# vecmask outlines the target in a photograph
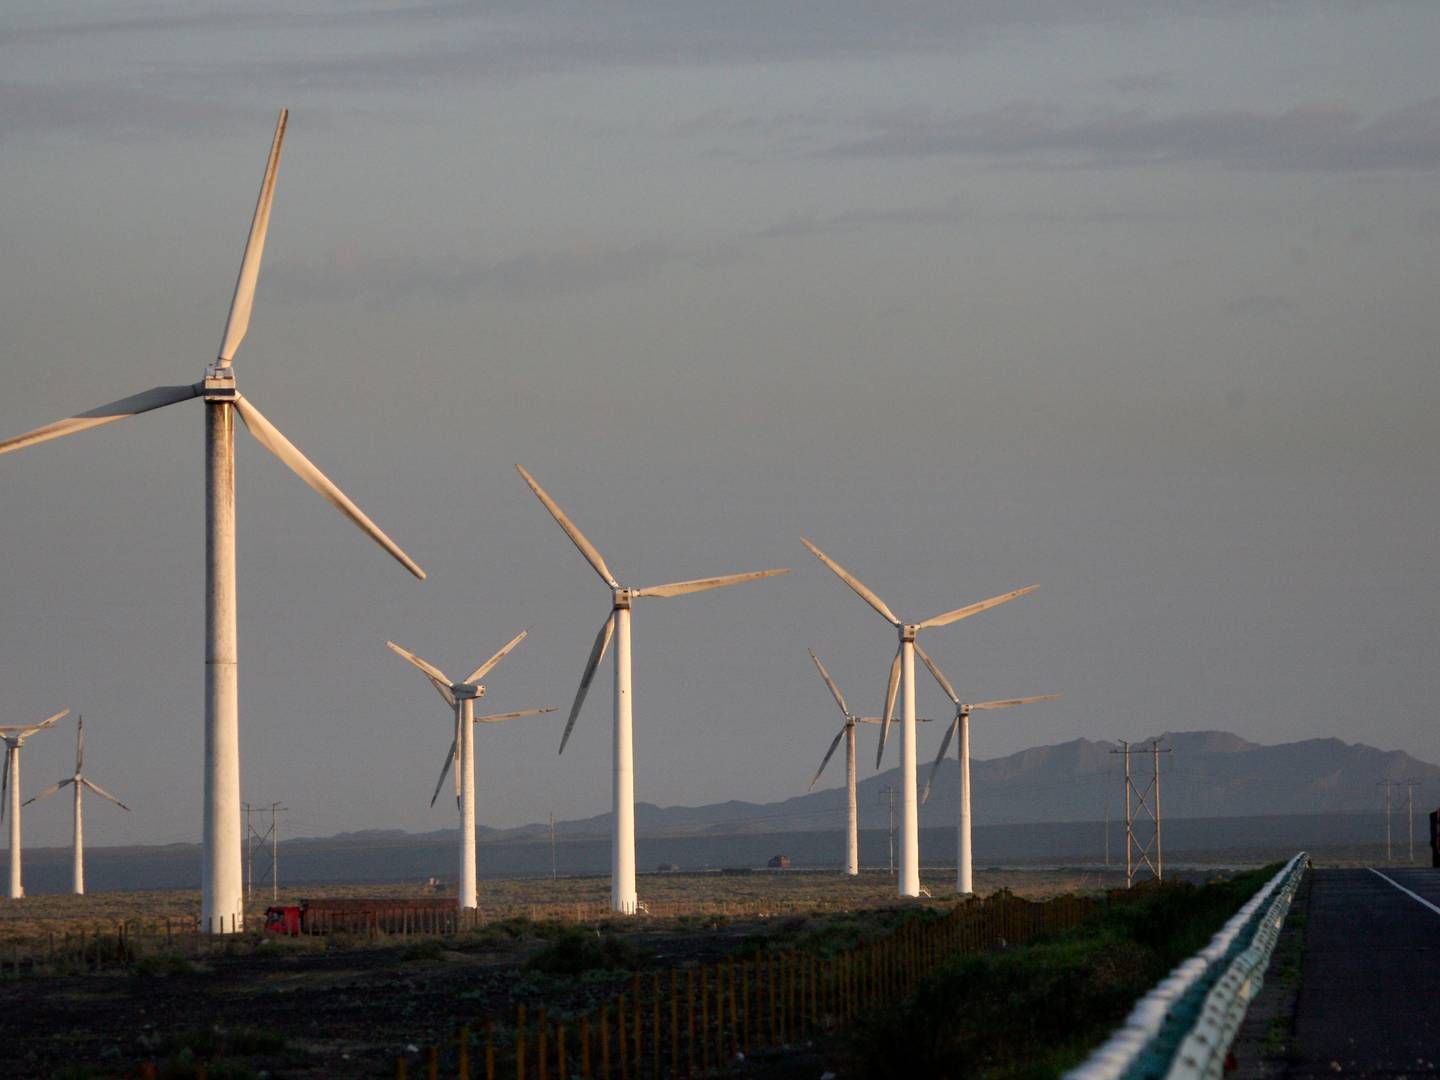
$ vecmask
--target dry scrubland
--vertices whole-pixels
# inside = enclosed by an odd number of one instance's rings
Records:
[[[836,911],[883,906],[896,902],[894,879],[884,871],[868,871],[854,878],[830,872],[784,871],[743,874],[689,873],[641,875],[640,899],[658,918],[688,914],[742,916],[810,911]],[[168,920],[177,933],[199,915],[199,893],[189,889],[26,897],[19,901],[0,899],[0,943],[32,940],[52,934],[112,932],[122,922],[153,932]],[[482,921],[515,918],[574,920],[601,918],[608,903],[610,881],[604,877],[481,881],[478,894]],[[980,871],[975,872],[976,891],[983,896],[1004,889],[1027,899],[1043,899],[1069,893],[1084,893],[1123,885],[1123,874],[1105,875],[1060,870]],[[370,897],[432,897],[448,893],[418,884],[288,885],[279,891],[279,903],[299,903],[302,898]],[[953,873],[921,879],[935,899],[954,898]],[[260,926],[271,899],[268,887],[250,904],[246,915],[252,928]]]
[[[641,895],[657,914],[639,918],[574,913],[600,910],[609,889],[606,878],[485,882],[483,925],[448,935],[338,933],[293,939],[253,932],[224,938],[139,932],[138,924],[178,926],[193,917],[198,897],[186,891],[42,897],[0,904],[0,1015],[24,1015],[27,1024],[8,1030],[0,1071],[6,1078],[135,1076],[141,1063],[156,1062],[161,1077],[272,1077],[311,1079],[394,1075],[397,1057],[423,1076],[425,1047],[437,1047],[445,1075],[459,1075],[456,1034],[465,1025],[480,1034],[494,1021],[501,1058],[514,1063],[520,1008],[547,1009],[552,1030],[567,1024],[574,1040],[584,1019],[619,1022],[618,997],[644,990],[646,1024],[670,1023],[664,1038],[645,1035],[651,1047],[672,1039],[673,1015],[654,1008],[662,986],[694,1016],[688,979],[701,980],[698,1053],[708,1054],[705,1032],[735,1040],[733,997],[722,1021],[716,999],[706,1020],[703,986],[733,985],[739,964],[741,1000],[760,1006],[760,980],[781,993],[782,1046],[747,1060],[740,1072],[752,1076],[818,1075],[836,1054],[859,1076],[867,1046],[906,1026],[905,1015],[875,1012],[904,1002],[884,992],[946,957],[926,935],[959,933],[975,963],[994,952],[1019,964],[1031,950],[1017,946],[1043,926],[1067,927],[1108,904],[1067,894],[1098,894],[1096,874],[1014,871],[976,875],[981,892],[1009,891],[983,903],[961,904],[933,878],[933,900],[898,902],[889,874],[791,873],[653,875],[642,878]],[[1126,1000],[1163,967],[1145,964],[1116,984],[1108,945],[1077,981],[1045,991],[1057,1000],[1106,1003],[1095,1016],[1066,1016],[1066,1034],[1089,1039],[1129,1008]],[[423,887],[357,885],[295,890],[298,896],[436,895]],[[1111,895],[1125,909],[1151,892],[1185,899],[1186,886]],[[786,1016],[808,1022],[815,1035],[784,1038]],[[821,995],[848,994],[839,1008],[816,1007],[816,971]],[[941,1075],[930,1062],[905,1075]],[[1003,1047],[1025,1045],[1006,1027]],[[810,994],[787,999],[796,982]],[[1208,933],[1186,914],[1183,925]]]

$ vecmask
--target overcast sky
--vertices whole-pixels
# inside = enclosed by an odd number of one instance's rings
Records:
[[[802,793],[840,718],[805,655],[814,647],[860,711],[878,710],[895,634],[800,546],[807,534],[911,620],[1037,581],[1035,595],[921,638],[967,698],[1062,692],[1063,701],[977,720],[974,753],[989,758],[1044,743],[1218,726],[1266,743],[1333,735],[1440,760],[1437,675],[1440,271],[1440,5],[1415,3],[1069,0],[789,4],[645,0],[608,4],[90,4],[7,3],[0,30],[0,436],[153,386],[198,380],[217,348],[277,107],[293,110],[252,328],[235,362],[240,388],[431,573],[418,584],[242,432],[238,438],[242,789],[251,802],[289,805],[292,833],[452,827],[454,808],[426,806],[449,738],[448,712],[420,675],[383,647],[391,637],[460,676],[527,625],[532,636],[491,675],[487,710],[552,704],[560,713],[478,732],[479,820],[496,827],[603,812],[610,803],[611,679],[608,660],[562,759],[559,732],[609,595],[511,467],[524,462],[632,586],[784,565],[792,575],[716,593],[638,603],[634,619],[637,798],[666,805]],[[86,715],[90,773],[135,810],[93,805],[91,843],[198,840],[203,729],[203,407],[191,402],[0,459],[0,723],[35,721],[65,706]],[[68,774],[74,731],[69,720],[24,749],[26,793]],[[68,842],[67,801],[27,809],[27,843]],[[920,709],[943,716],[943,698],[925,681]]]

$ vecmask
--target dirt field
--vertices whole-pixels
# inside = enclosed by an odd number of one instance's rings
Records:
[[[38,962],[15,975],[7,960],[8,942],[58,939],[125,921],[183,920],[193,915],[197,897],[187,893],[139,893],[29,899],[0,905],[0,1015],[27,1018],[24,1025],[7,1024],[3,1055],[5,1076],[134,1076],[141,1061],[167,1062],[172,1075],[190,1075],[187,1062],[212,1061],[209,1076],[333,1077],[394,1075],[394,1058],[451,1039],[458,1026],[510,1011],[517,1002],[544,1002],[552,1018],[582,1014],[625,988],[632,965],[648,972],[712,961],[734,952],[829,937],[846,944],[884,933],[894,914],[893,880],[883,873],[848,879],[838,874],[782,873],[741,875],[659,875],[642,878],[641,896],[654,909],[685,909],[690,914],[581,920],[586,932],[612,938],[625,963],[573,977],[524,970],[523,963],[573,923],[576,908],[604,902],[609,883],[595,878],[482,883],[487,926],[451,937],[392,936],[374,941],[343,935],[293,940],[252,934],[225,940],[140,938],[137,960],[102,956],[99,972]],[[1033,899],[1097,889],[1095,875],[1013,872],[976,876],[982,893],[1004,888]],[[434,895],[423,890],[356,886],[306,890],[305,895]],[[936,889],[934,904],[948,906],[953,890]]]

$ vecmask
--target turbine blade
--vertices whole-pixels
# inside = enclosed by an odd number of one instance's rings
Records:
[[[816,773],[810,782],[808,790],[812,790],[838,746],[845,733],[849,724],[843,726],[832,741]]]
[[[83,767],[84,747],[83,724],[83,715],[77,718],[77,751],[75,772],[78,776],[82,771]]]
[[[944,626],[1000,605],[1033,592],[1040,586],[1035,584],[1024,588],[1016,590],[973,604],[938,615],[916,625],[920,629],[924,629]]]
[[[921,646],[916,642],[915,648],[923,663],[953,703],[957,705],[961,703],[957,693],[948,679]]]
[[[806,538],[802,537],[802,541],[809,550],[877,611],[897,627],[903,624],[897,615],[873,592],[848,571],[837,563]]]
[[[893,714],[896,697],[899,687],[902,645],[897,651],[891,666],[885,701],[884,714],[881,721],[881,731],[877,749],[876,768],[880,768],[889,727]]]
[[[614,629],[615,615],[613,609],[597,635],[586,664],[562,737],[559,753],[563,753],[579,713],[599,665],[609,645]]]
[[[958,713],[956,718],[948,727],[927,779],[923,794],[920,800],[922,804],[927,802],[935,778],[953,737],[958,730],[959,718]]]
[[[596,547],[584,535],[565,514],[551,496],[538,484],[527,470],[517,463],[516,467],[524,480],[566,533],[577,548],[605,582],[613,588],[620,588],[619,584]]]
[[[137,415],[198,396],[204,384],[193,384],[181,386],[159,386],[46,425],[0,443],[0,454],[6,453],[107,424],[127,417]]]
[[[528,629],[522,631],[493,656],[473,671],[463,682],[474,683],[481,679],[512,651],[528,634]]]
[[[809,650],[810,655],[822,678],[828,687],[843,714],[848,721],[851,715],[848,705],[843,695],[823,664],[813,650]]]
[[[41,730],[47,729],[53,726],[58,720],[62,719],[69,714],[70,710],[65,709],[34,725],[29,726],[23,729],[21,733],[23,737],[27,737]]]
[[[404,658],[430,678],[433,682],[441,684],[448,690],[452,683],[443,671],[401,646],[392,641],[386,641],[387,647]]]
[[[245,397],[237,394],[235,404],[252,435],[320,495],[387,551],[421,581],[426,577],[426,573],[347,496],[296,447]]]
[[[61,790],[66,786],[74,782],[72,778],[68,778],[50,786],[23,802],[21,806],[27,806],[35,802],[43,799]]]
[[[110,801],[126,811],[130,811],[130,808],[116,797],[92,781],[87,778],[81,778],[80,782],[96,794]]]
[[[437,691],[446,703],[453,708],[457,703],[457,699],[448,684],[427,675],[432,685]]]
[[[279,115],[248,238],[218,356],[220,366],[228,366],[247,331],[269,223],[277,171],[288,118],[288,109],[282,108]]]
[[[498,714],[492,714],[475,718],[475,723],[497,723],[513,719],[545,714],[557,711],[553,706],[543,708],[533,708]]]
[[[456,742],[452,738],[452,743],[445,757],[442,769],[429,805],[433,808],[438,798],[439,793],[451,768],[456,756],[457,748]],[[458,785],[458,769],[457,771],[457,787]]]
[[[1049,694],[1036,696],[990,701],[972,704],[968,706],[971,710],[986,710],[1006,708],[1053,700],[1060,698],[1061,694]]]
[[[459,766],[458,749],[461,743],[463,722],[461,709],[457,708],[453,713],[455,722],[453,742],[455,748],[453,762],[454,767],[453,780],[454,791],[458,810],[462,805],[462,776]]]
[[[679,582],[643,588],[635,591],[634,595],[645,597],[671,597],[720,588],[779,575],[790,572],[787,567],[760,571],[742,573],[725,576]]]

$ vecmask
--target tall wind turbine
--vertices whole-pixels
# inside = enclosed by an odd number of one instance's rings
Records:
[[[918,811],[916,795],[916,756],[914,655],[916,634],[921,630],[944,626],[984,611],[1034,591],[1039,585],[1033,585],[947,612],[917,623],[905,623],[872,591],[810,541],[802,536],[802,541],[811,552],[897,629],[900,641],[890,672],[876,762],[878,768],[882,758],[899,682],[903,671],[903,698],[900,783],[902,802],[900,867],[898,894],[903,897],[916,897],[920,891],[918,837]]]
[[[235,554],[235,416],[238,412],[252,436],[414,574],[423,580],[424,572],[237,390],[231,362],[248,328],[267,230],[288,110],[281,109],[218,356],[198,383],[153,388],[0,442],[1,454],[198,397],[205,400],[206,562],[205,739],[201,925],[208,932],[230,933],[242,929],[243,903],[238,736],[238,689]]]
[[[1062,695],[1054,694],[972,703],[962,702],[950,682],[926,652],[917,643],[916,650],[925,665],[955,706],[955,716],[947,729],[931,770],[921,799],[922,803],[927,801],[937,772],[953,737],[958,733],[959,737],[957,752],[960,772],[960,800],[958,828],[957,891],[961,896],[973,893],[970,739],[970,712],[1009,708],[1057,699]]]
[[[425,674],[439,694],[452,708],[455,722],[454,737],[431,804],[433,806],[452,760],[458,757],[456,768],[456,791],[461,817],[457,904],[460,909],[477,908],[474,742],[474,723],[484,720],[507,719],[511,717],[475,718],[474,702],[485,695],[486,687],[479,682],[527,636],[528,631],[523,631],[461,681],[452,681],[441,669],[390,640],[386,645]],[[525,712],[513,715],[529,715]]]
[[[809,786],[812,791],[843,737],[846,741],[847,812],[847,855],[845,872],[849,875],[858,875],[858,815],[856,749],[856,723],[882,723],[882,717],[859,716],[851,712],[843,695],[823,664],[813,650],[809,650],[812,660],[839,707],[844,718],[843,726],[832,741]],[[917,718],[917,722],[929,722],[929,718]]]
[[[26,739],[39,731],[50,727],[70,712],[66,709],[34,725],[26,726],[0,726],[0,739],[5,743],[6,751],[3,779],[0,783],[0,820],[8,808],[10,816],[9,845],[9,874],[8,897],[15,900],[24,897],[21,870],[20,749]]]
[[[634,589],[620,585],[596,548],[567,517],[558,505],[522,466],[515,465],[522,477],[612,592],[612,610],[595,638],[560,744],[560,753],[564,750],[584,700],[613,635],[615,639],[615,683],[613,755],[612,910],[633,915],[637,905],[635,872],[634,799],[630,614],[633,600],[643,597],[671,597],[729,586],[786,573],[789,569],[771,569]]]
[[[54,784],[25,801],[22,805],[29,805],[56,793],[68,785],[73,785],[73,894],[82,896],[85,892],[84,881],[83,810],[82,794],[84,787],[127,811],[131,809],[113,795],[83,775],[84,744],[82,715],[77,721],[77,741],[75,770],[73,775]]]

